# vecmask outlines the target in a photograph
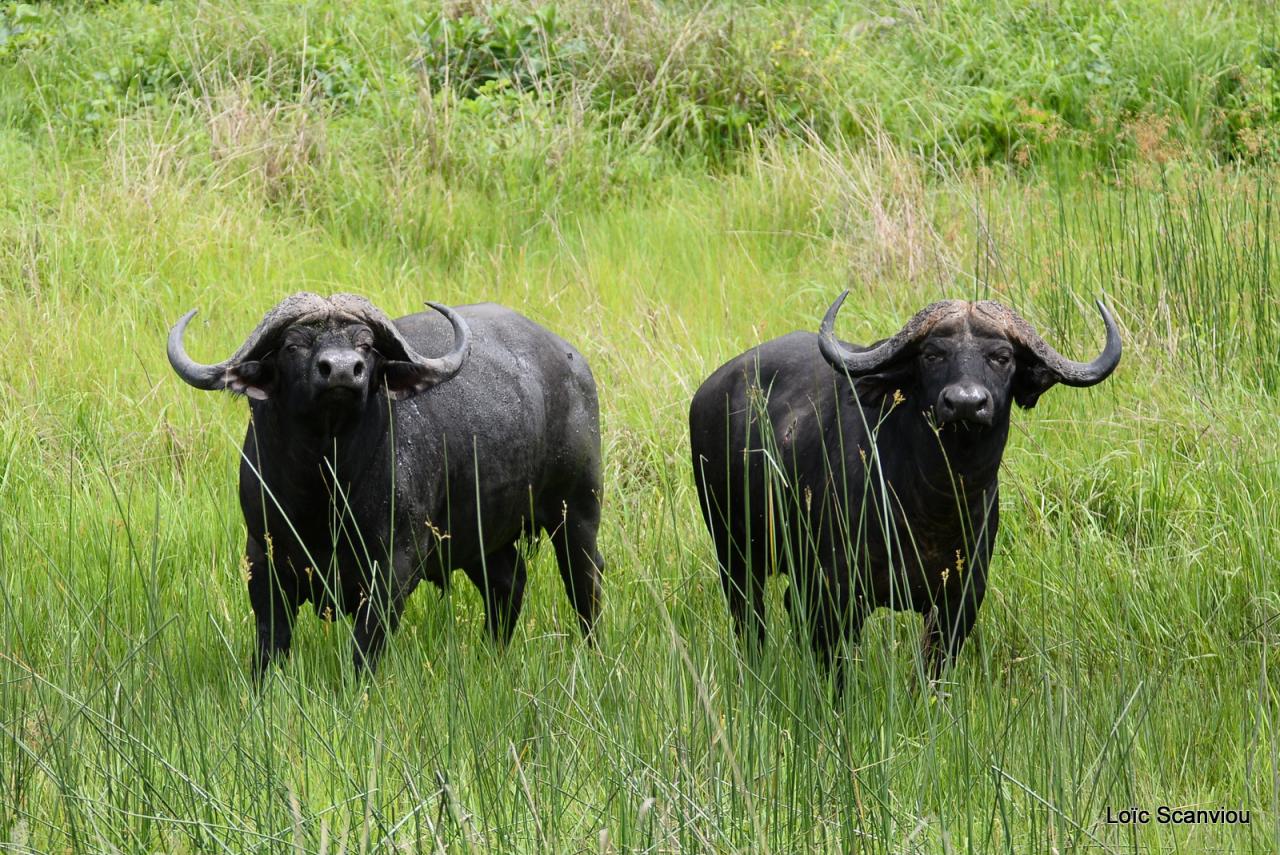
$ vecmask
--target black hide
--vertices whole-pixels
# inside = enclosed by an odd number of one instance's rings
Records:
[[[737,631],[752,647],[764,642],[764,582],[771,572],[789,573],[786,607],[796,612],[815,652],[830,666],[843,639],[856,643],[868,612],[879,606],[920,612],[925,618],[924,653],[929,674],[936,678],[970,633],[985,593],[989,563],[998,528],[998,471],[1008,434],[1011,402],[1034,404],[1019,398],[1021,387],[1036,381],[1036,395],[1055,382],[1090,383],[1101,381],[1119,359],[1119,340],[1108,313],[1108,367],[1064,362],[1018,319],[1015,336],[1004,335],[1006,310],[991,303],[978,304],[979,314],[954,301],[925,310],[882,351],[895,353],[892,360],[859,378],[825,360],[818,335],[799,331],[762,344],[720,366],[699,388],[690,407],[691,451],[702,513],[715,543],[723,587]],[[1047,374],[1036,348],[1077,374]],[[885,342],[863,348],[841,343],[847,354],[867,353]]]
[[[310,600],[320,616],[354,615],[354,663],[372,668],[410,593],[423,578],[444,589],[454,568],[463,570],[485,596],[487,630],[500,644],[508,641],[520,611],[527,571],[517,545],[521,538],[547,532],[553,543],[563,580],[585,633],[590,633],[596,613],[603,562],[596,546],[601,496],[600,447],[596,387],[585,359],[562,339],[515,312],[491,303],[455,308],[471,332],[471,350],[455,375],[424,391],[387,392],[408,364],[383,360],[356,336],[369,336],[359,324],[343,349],[344,328],[332,325],[328,335],[342,339],[325,356],[300,349],[317,337],[314,330],[288,329],[256,369],[267,397],[250,401],[251,415],[240,471],[240,499],[248,531],[249,595],[257,620],[259,674],[273,656],[287,651],[299,605]],[[399,318],[392,323],[419,354],[445,354],[455,339],[448,320],[433,311]],[[293,336],[300,336],[297,353],[285,353]],[[318,396],[307,383],[327,384]]]

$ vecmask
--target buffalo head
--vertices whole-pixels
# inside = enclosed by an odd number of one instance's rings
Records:
[[[995,301],[940,301],[921,309],[895,336],[866,348],[851,348],[837,341],[833,332],[835,318],[849,291],[844,292],[830,307],[820,326],[820,350],[828,362],[856,380],[860,400],[874,406],[897,389],[923,403],[938,426],[961,425],[983,428],[994,425],[1008,413],[1011,400],[1026,408],[1033,407],[1041,394],[1057,383],[1079,387],[1095,385],[1110,375],[1121,358],[1121,343],[1116,323],[1104,304],[1097,302],[1106,330],[1106,342],[1101,354],[1089,363],[1073,362],[1058,353],[1021,317]]]
[[[406,398],[451,378],[460,370],[470,348],[470,331],[465,321],[445,305],[427,303],[451,322],[455,343],[449,354],[438,358],[425,357],[412,348],[388,317],[364,298],[340,293],[327,298],[303,291],[288,297],[271,309],[231,359],[210,366],[195,362],[185,352],[182,335],[197,310],[188,311],[170,330],[167,356],[176,373],[190,385],[206,390],[227,389],[258,400],[279,399],[291,412],[306,413],[327,410],[359,410],[372,393],[383,387],[392,399]]]

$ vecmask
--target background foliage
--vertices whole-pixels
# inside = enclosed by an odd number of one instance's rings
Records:
[[[1275,278],[1276,18],[1269,2],[757,2],[370,3],[0,2],[0,585],[0,846],[13,851],[475,851],[1274,852],[1280,839],[1278,532],[1280,336]],[[203,311],[188,338],[198,358],[222,358],[278,298],[298,289],[363,292],[394,315],[431,300],[504,302],[563,334],[589,357],[602,390],[608,493],[602,548],[610,562],[599,653],[581,648],[549,554],[539,553],[516,643],[502,656],[481,641],[479,598],[463,583],[445,600],[420,592],[376,679],[351,679],[346,625],[303,616],[293,660],[256,693],[247,682],[251,621],[241,575],[242,530],[234,487],[244,402],[194,393],[171,376],[161,348],[167,325],[193,305]],[[931,298],[993,296],[1019,309],[1064,352],[1084,357],[1100,344],[1091,300],[1102,294],[1122,320],[1127,354],[1116,377],[1091,391],[1057,390],[1016,420],[1003,474],[1001,543],[977,636],[942,695],[919,689],[918,620],[881,613],[871,621],[844,697],[833,703],[781,618],[758,668],[737,655],[691,486],[684,416],[694,388],[720,362],[765,338],[814,325],[843,287],[854,289],[841,332],[857,342],[886,336]],[[1251,810],[1250,826],[1107,826],[1106,808],[1164,805]]]

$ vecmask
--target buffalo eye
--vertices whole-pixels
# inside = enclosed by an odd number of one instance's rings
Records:
[[[944,360],[943,354],[937,351],[928,351],[923,354],[924,361],[929,364],[937,364]]]
[[[299,345],[295,343],[291,343],[286,346],[286,352],[291,354],[296,353],[299,349]]]
[[[1007,366],[1011,360],[1011,356],[1007,353],[1001,352],[997,352],[988,355],[988,360],[994,365],[1002,368]]]

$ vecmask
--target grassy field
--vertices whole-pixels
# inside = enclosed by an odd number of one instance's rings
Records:
[[[1280,256],[1276,204],[1280,56],[1271,6],[1201,2],[713,3],[570,2],[551,7],[451,3],[440,17],[410,2],[334,3],[82,2],[0,5],[0,852],[718,851],[1271,853],[1280,850]],[[419,591],[376,677],[357,681],[349,669],[349,624],[302,615],[292,659],[256,691],[249,675],[253,622],[243,584],[243,530],[235,487],[245,402],[196,392],[171,375],[162,346],[169,324],[198,306],[187,344],[197,359],[222,359],[281,296],[302,290],[362,292],[393,316],[433,301],[501,301],[564,335],[590,359],[601,390],[607,493],[601,548],[609,563],[598,651],[582,646],[549,549],[538,551],[515,643],[502,655],[483,641],[480,597],[465,583],[446,598]],[[995,297],[1018,309],[1067,355],[1089,359],[1102,342],[1091,299],[1104,295],[1122,323],[1126,352],[1116,376],[1092,390],[1056,389],[1015,422],[1004,464],[1001,537],[979,626],[942,695],[919,688],[918,619],[879,612],[870,622],[843,696],[833,702],[781,617],[762,661],[748,665],[735,646],[688,466],[687,401],[709,371],[757,341],[816,324],[840,289],[852,288],[840,332],[853,341],[884,337],[936,297]],[[1249,810],[1249,825],[1108,825],[1108,809],[1163,806]]]

